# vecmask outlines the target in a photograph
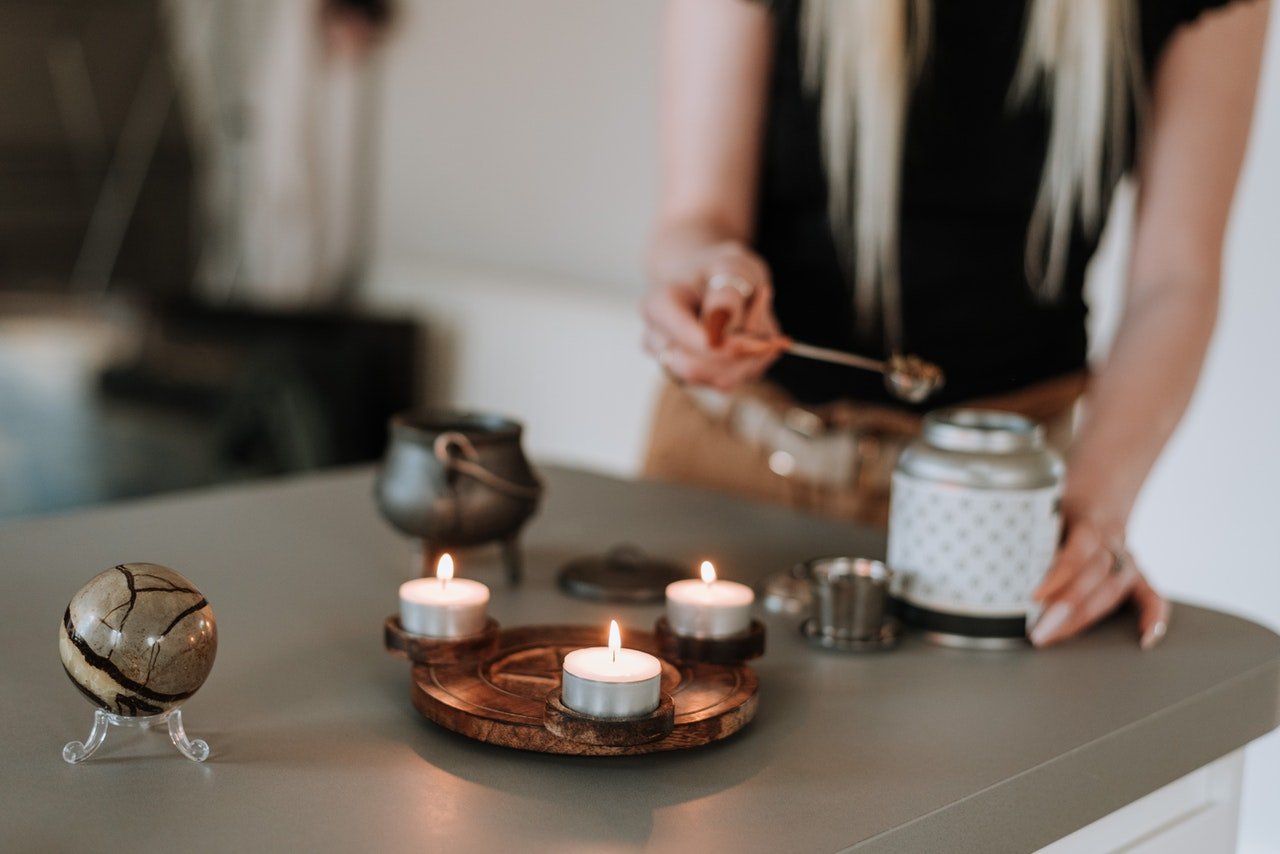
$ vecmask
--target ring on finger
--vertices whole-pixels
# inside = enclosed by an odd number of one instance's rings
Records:
[[[1130,563],[1130,558],[1128,553],[1124,548],[1108,547],[1112,559],[1109,569],[1109,574],[1113,576],[1117,576],[1122,574]]]
[[[721,271],[712,275],[708,281],[708,290],[713,291],[725,288],[732,289],[745,299],[751,299],[755,289],[752,284],[742,277],[733,273]]]

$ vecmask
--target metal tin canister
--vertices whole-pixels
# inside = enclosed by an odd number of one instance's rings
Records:
[[[1064,472],[1063,460],[1046,445],[1042,428],[1031,420],[1016,414],[990,410],[955,408],[927,414],[920,437],[903,451],[893,473],[887,562],[895,574],[895,593],[903,620],[924,630],[930,639],[953,646],[1005,646],[1023,642],[1032,592],[1052,564],[1061,531],[1060,503]]]

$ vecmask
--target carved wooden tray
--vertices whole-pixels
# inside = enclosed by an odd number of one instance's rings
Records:
[[[751,668],[743,664],[677,663],[663,657],[652,633],[623,632],[623,646],[648,652],[662,659],[661,690],[675,701],[674,727],[668,736],[647,743],[618,746],[582,743],[557,736],[543,726],[548,694],[559,686],[564,655],[575,649],[602,644],[600,628],[587,626],[529,626],[500,631],[496,651],[481,660],[464,663],[415,665],[411,674],[411,697],[416,708],[427,718],[448,729],[481,741],[522,750],[575,755],[633,755],[698,747],[725,738],[741,729],[755,716],[759,681]]]

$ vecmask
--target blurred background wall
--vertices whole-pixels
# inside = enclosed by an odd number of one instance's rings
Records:
[[[116,271],[160,293],[188,278],[194,261],[192,157],[176,112],[151,108],[169,86],[165,57],[152,49],[163,34],[152,0],[112,0],[104,3],[4,0],[0,36],[0,103],[6,107],[0,126],[0,290],[18,283],[64,281],[88,275],[103,252],[118,252]],[[142,172],[128,167],[117,176],[130,187],[113,186],[109,202],[126,189],[135,198],[134,213],[123,233],[110,235],[111,204],[102,204],[102,180],[115,153],[114,141],[125,136],[142,143],[150,166]]]
[[[372,135],[377,129],[376,62],[387,0],[0,0],[0,318],[0,517],[56,510],[92,502],[374,459],[382,451],[387,416],[414,403],[418,395],[418,317],[392,318],[355,310],[351,298],[367,256]]]

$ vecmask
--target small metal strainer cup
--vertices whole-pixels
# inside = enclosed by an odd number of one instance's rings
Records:
[[[883,562],[863,558],[825,557],[811,560],[807,564],[813,599],[813,631],[820,636],[843,642],[874,643],[880,640],[884,626],[888,594],[892,574]]]

